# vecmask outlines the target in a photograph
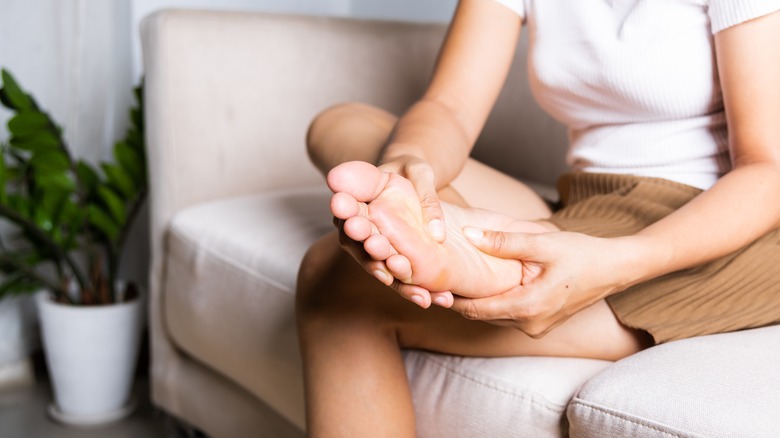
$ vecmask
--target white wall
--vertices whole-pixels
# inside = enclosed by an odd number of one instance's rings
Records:
[[[352,0],[349,15],[354,17],[387,19],[428,22],[444,22],[449,20],[457,2],[452,0]]]
[[[130,61],[131,24],[127,20],[130,10],[130,0],[103,1],[91,0],[3,0],[0,17],[0,65],[10,70],[21,84],[34,94],[40,106],[48,110],[57,122],[65,127],[64,136],[74,154],[94,161],[103,157],[125,128],[126,109],[130,101],[131,66]],[[0,140],[7,138],[6,129],[0,129]],[[4,127],[8,114],[1,113],[0,120]]]

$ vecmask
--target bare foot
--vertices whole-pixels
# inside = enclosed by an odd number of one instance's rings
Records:
[[[483,297],[503,292],[519,284],[522,279],[522,266],[519,261],[493,257],[479,251],[463,237],[462,229],[467,226],[506,231],[525,232],[543,232],[551,230],[537,223],[517,220],[481,209],[465,208],[442,202],[447,228],[447,239],[442,243],[436,242],[426,230],[419,201],[411,182],[401,176],[380,171],[376,167],[364,162],[349,162],[336,167],[328,174],[328,184],[335,193],[330,206],[335,216],[346,220],[344,230],[351,239],[364,242],[364,248],[375,260],[385,260],[388,268],[395,277],[405,283],[418,285],[431,291],[449,291],[465,297]]]

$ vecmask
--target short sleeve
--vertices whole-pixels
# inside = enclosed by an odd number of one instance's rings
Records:
[[[769,14],[776,11],[780,10],[780,0],[709,0],[709,13],[711,24],[713,34],[740,23]],[[521,3],[517,0],[511,0],[512,4],[516,2]]]
[[[493,0],[505,6],[516,13],[522,18],[525,19],[525,0]]]

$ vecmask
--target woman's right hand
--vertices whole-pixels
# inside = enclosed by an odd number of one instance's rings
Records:
[[[403,155],[383,162],[377,167],[383,171],[398,174],[408,179],[414,186],[421,204],[423,220],[429,233],[437,242],[442,243],[446,237],[446,230],[443,213],[436,188],[435,174],[431,165],[423,159],[409,155]]]

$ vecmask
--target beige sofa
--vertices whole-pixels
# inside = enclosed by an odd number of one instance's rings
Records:
[[[151,276],[152,396],[156,406],[213,437],[291,437],[304,435],[303,392],[293,313],[293,296],[298,265],[309,244],[332,228],[323,180],[307,161],[303,145],[307,124],[317,112],[337,102],[357,100],[400,112],[423,90],[444,31],[443,26],[256,14],[175,10],[157,13],[144,20],[142,33],[146,80],[146,119],[151,189],[153,266]],[[418,432],[421,437],[572,437],[667,437],[671,436],[764,437],[780,435],[780,326],[687,340],[656,347],[616,363],[568,358],[459,358],[410,350],[405,357],[418,415]],[[566,132],[537,109],[525,84],[522,47],[511,79],[475,150],[475,157],[531,182],[545,195],[563,168]]]

